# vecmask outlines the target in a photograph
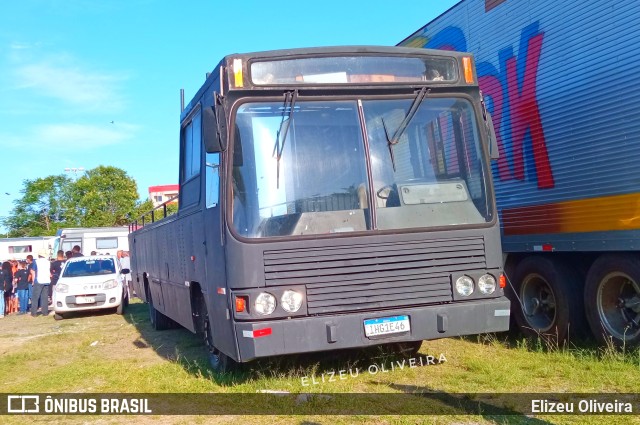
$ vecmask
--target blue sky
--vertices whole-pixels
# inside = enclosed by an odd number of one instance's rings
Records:
[[[21,0],[0,5],[0,153],[0,217],[8,215],[20,193],[23,180],[65,173],[64,168],[93,168],[100,165],[110,165],[122,168],[137,181],[139,194],[146,198],[148,186],[178,183],[179,89],[184,88],[187,103],[204,80],[206,74],[227,54],[286,48],[343,45],[394,45],[455,4],[459,0],[385,1],[326,0],[319,2],[210,1],[110,0]]]

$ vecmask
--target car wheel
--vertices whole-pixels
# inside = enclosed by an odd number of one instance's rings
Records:
[[[63,314],[61,313],[54,313],[54,319],[57,320],[63,320],[64,318]]]

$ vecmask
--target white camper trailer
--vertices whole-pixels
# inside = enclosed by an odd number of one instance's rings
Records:
[[[115,254],[120,250],[128,251],[129,247],[128,242],[128,227],[105,227],[101,228],[67,228],[59,229],[56,235],[52,253],[55,256],[58,250],[66,252],[71,250],[76,245],[80,246],[82,255],[90,255],[94,250],[98,255],[107,254]]]
[[[31,237],[9,238],[0,239],[0,261],[11,260],[25,260],[28,254],[32,254],[35,258],[41,250],[47,250],[47,256],[50,256],[54,238],[53,236],[43,236],[41,237]]]

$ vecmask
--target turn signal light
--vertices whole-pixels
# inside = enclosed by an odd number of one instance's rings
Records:
[[[241,313],[246,311],[246,305],[247,301],[245,297],[236,297],[235,300],[235,308],[236,312]]]
[[[234,85],[237,88],[242,88],[243,86],[243,77],[242,60],[240,59],[234,59],[233,61]]]
[[[500,288],[505,288],[506,286],[506,276],[503,274],[501,274],[499,280],[499,284]]]
[[[474,82],[472,61],[471,57],[466,56],[462,58],[464,75],[465,81],[467,84],[471,84]]]

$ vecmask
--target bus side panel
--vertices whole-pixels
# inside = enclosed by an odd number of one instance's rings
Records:
[[[162,246],[160,255],[163,259],[165,274],[162,279],[162,291],[164,303],[164,313],[189,330],[195,331],[192,310],[190,285],[195,282],[203,282],[205,278],[204,273],[204,236],[202,230],[203,226],[201,213],[198,212],[180,217],[169,226],[165,226],[165,233],[157,243]]]
[[[500,149],[500,158],[492,166],[503,231],[503,246],[506,252],[538,250],[543,243],[552,244],[555,251],[638,250],[637,238],[640,233],[640,167],[640,121],[635,118],[640,96],[640,86],[632,81],[640,65],[640,25],[640,3],[619,0],[603,1],[589,0],[581,2],[578,9],[574,3],[550,0],[528,1],[507,0],[496,5],[484,0],[464,0],[402,42],[403,46],[449,49],[474,53],[480,85],[493,118]]]

